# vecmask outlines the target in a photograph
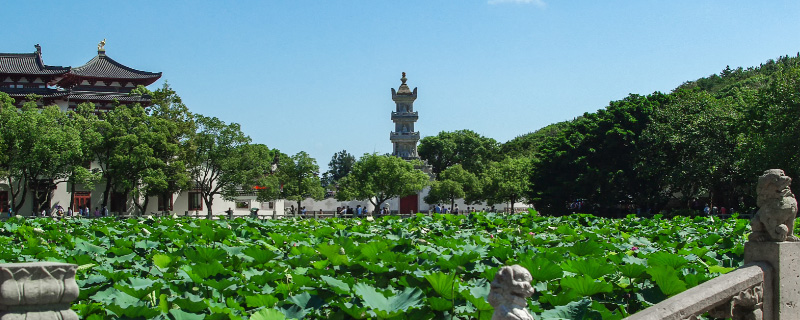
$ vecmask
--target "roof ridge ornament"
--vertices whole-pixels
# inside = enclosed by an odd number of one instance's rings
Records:
[[[104,38],[100,43],[99,41],[98,48],[98,53],[105,53],[105,51],[104,47],[106,43],[106,39]]]
[[[40,44],[37,43],[34,47],[35,47],[37,53],[41,55],[41,48]]]
[[[412,92],[406,83],[407,80],[405,72],[402,72],[402,76],[401,80],[402,82],[400,86],[397,91],[397,94],[404,95],[410,95],[413,93]]]

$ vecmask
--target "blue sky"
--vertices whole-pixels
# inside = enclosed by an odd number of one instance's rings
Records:
[[[749,67],[782,55],[795,55],[800,49],[800,1],[566,1],[548,0],[376,1],[295,1],[0,1],[1,52],[34,52],[33,44],[41,43],[46,64],[77,67],[94,57],[97,43],[105,37],[108,56],[131,67],[165,74],[152,90],[167,80],[193,112],[241,124],[244,132],[255,141],[291,154],[304,150],[316,158],[324,172],[333,153],[343,149],[357,156],[368,152],[391,153],[391,87],[398,88],[401,71],[407,73],[409,86],[420,88],[415,108],[421,115],[416,128],[425,137],[444,131],[470,129],[503,142],[541,127],[599,109],[632,93],[668,92],[683,82],[718,73],[727,65]]]

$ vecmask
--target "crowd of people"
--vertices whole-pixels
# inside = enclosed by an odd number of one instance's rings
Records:
[[[52,217],[56,218],[61,217],[82,217],[86,218],[97,217],[105,217],[109,216],[109,211],[104,205],[102,208],[98,207],[94,207],[94,211],[88,206],[79,206],[77,211],[74,211],[72,207],[69,207],[65,210],[61,205],[57,205],[49,211],[49,213],[47,209],[43,209],[40,213],[34,216],[39,217]],[[13,212],[9,211],[9,216],[13,216]]]

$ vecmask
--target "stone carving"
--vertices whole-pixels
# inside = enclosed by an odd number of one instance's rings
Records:
[[[532,295],[535,291],[530,283],[533,279],[529,271],[519,265],[505,266],[499,270],[491,284],[491,289],[489,294],[487,300],[495,309],[492,320],[535,320],[526,307],[527,303],[526,299]]]
[[[759,209],[751,221],[752,232],[749,237],[749,241],[764,242],[768,241],[777,242],[788,241],[795,242],[800,241],[797,237],[793,235],[793,225],[798,209],[796,200],[789,187],[791,184],[792,179],[784,174],[783,170],[777,169],[771,169],[765,171],[763,175],[759,178],[757,186],[757,204]]]
[[[78,315],[70,309],[70,303],[78,297],[79,289],[75,279],[77,265],[48,262],[38,262],[36,263],[24,263],[0,264],[0,320],[21,319],[36,319],[47,320],[51,319],[68,320],[78,320]]]
[[[731,318],[735,320],[759,320],[763,319],[763,284],[759,284],[737,294],[729,301],[709,311],[709,316],[716,318]]]

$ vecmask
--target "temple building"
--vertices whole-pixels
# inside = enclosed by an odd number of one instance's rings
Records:
[[[113,108],[115,100],[122,104],[137,103],[149,106],[150,96],[133,95],[129,93],[139,85],[147,86],[152,84],[160,78],[162,74],[137,70],[124,65],[106,55],[105,40],[98,44],[97,55],[82,66],[74,67],[51,66],[44,63],[41,45],[36,44],[34,53],[0,53],[0,91],[15,99],[15,103],[19,106],[25,103],[28,95],[34,94],[41,97],[40,106],[56,105],[63,111],[74,109],[79,103],[92,102],[98,110],[109,110]],[[47,184],[42,184],[39,188],[49,188],[53,193],[52,198],[41,204],[32,194],[27,196],[20,214],[27,215],[39,210],[34,208],[43,206],[50,207],[60,205],[64,207],[71,203],[75,211],[80,207],[98,207],[101,200],[101,187],[88,188],[80,184],[65,184],[66,188]],[[10,205],[9,182],[0,180],[0,212],[9,212]],[[115,193],[110,196],[111,211],[125,211],[127,199],[122,195]],[[95,162],[90,166],[98,166]]]
[[[137,103],[148,104],[150,100],[148,96],[130,95],[131,90],[140,85],[147,86],[158,80],[162,74],[137,70],[124,65],[106,55],[104,39],[98,46],[97,55],[82,66],[74,67],[50,66],[45,64],[42,57],[42,47],[37,44],[33,53],[0,53],[0,91],[7,93],[20,105],[25,102],[25,97],[31,94],[42,96],[41,105],[57,105],[63,110],[74,109],[79,103],[92,102],[100,110],[107,110],[113,107],[114,99],[122,104]]]

